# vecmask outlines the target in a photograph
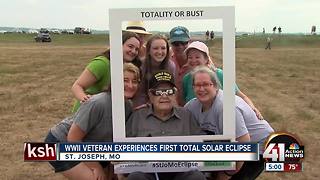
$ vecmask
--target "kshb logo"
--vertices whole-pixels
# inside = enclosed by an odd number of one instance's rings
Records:
[[[28,142],[24,144],[24,160],[27,161],[41,161],[56,160],[56,143],[40,143]]]

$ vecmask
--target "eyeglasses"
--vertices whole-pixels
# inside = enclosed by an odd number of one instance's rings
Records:
[[[173,46],[177,46],[181,45],[184,46],[188,44],[188,42],[179,41],[176,41],[171,43]]]
[[[154,89],[149,91],[155,96],[161,96],[165,94],[165,95],[170,96],[174,94],[175,94],[175,90],[173,89]]]
[[[200,89],[201,87],[206,88],[207,88],[213,85],[213,83],[200,83],[202,84],[198,83],[197,84],[193,84],[193,87],[196,88]]]

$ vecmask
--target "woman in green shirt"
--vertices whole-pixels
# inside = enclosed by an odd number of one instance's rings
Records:
[[[106,87],[110,84],[110,48],[103,53],[93,58],[82,73],[74,83],[71,89],[73,94],[76,98],[76,101],[73,107],[72,112],[76,112],[79,107],[81,103],[85,102],[90,99],[91,95],[96,94],[102,91]],[[136,33],[130,32],[125,32],[122,34],[123,54],[123,62],[130,62],[139,67],[141,66],[141,61],[137,58],[140,45],[139,37]]]

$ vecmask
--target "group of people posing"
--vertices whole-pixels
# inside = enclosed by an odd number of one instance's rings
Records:
[[[215,66],[208,48],[203,42],[191,40],[188,29],[179,25],[171,29],[169,40],[164,36],[159,34],[152,35],[144,29],[142,21],[137,22],[129,22],[127,28],[122,32],[123,72],[126,130],[126,137],[182,136],[193,135],[218,135],[223,134],[223,71]],[[108,50],[93,58],[72,86],[72,91],[77,100],[73,108],[73,115],[65,119],[50,129],[44,142],[113,142],[112,121],[112,107],[110,87],[110,60],[110,48]],[[256,142],[262,145],[273,129],[263,118],[261,114],[250,99],[235,85],[236,100],[235,105],[236,140],[240,142]],[[111,164],[107,162],[50,161],[55,171],[70,179],[108,179],[104,169]],[[263,158],[256,162],[237,162],[237,169],[234,171],[210,173],[212,177],[219,179],[254,179],[261,173],[264,167]],[[205,173],[195,170],[187,172],[155,173],[136,172],[125,175],[126,179],[172,179],[197,180],[206,179]]]

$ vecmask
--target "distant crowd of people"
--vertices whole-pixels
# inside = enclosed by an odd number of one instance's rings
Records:
[[[276,26],[272,28],[273,35],[274,34],[275,34],[278,29],[278,32],[280,35],[282,32],[282,28],[280,26],[277,28]],[[266,34],[266,31],[264,27],[263,26],[262,33],[262,34]]]
[[[276,34],[277,29],[278,31],[278,33],[281,34],[282,33],[282,29],[279,25],[278,29],[275,25],[272,29],[273,34]],[[316,35],[316,26],[314,25],[312,26],[311,27],[311,35]],[[263,34],[265,34],[266,33],[265,28],[263,28],[262,33]]]
[[[223,135],[223,75],[223,70],[216,67],[212,53],[206,44],[200,41],[193,41],[190,36],[189,31],[186,27],[180,26],[174,27],[170,30],[169,39],[162,34],[152,34],[147,32],[142,21],[131,21],[122,34],[122,47],[123,59],[112,59],[112,61],[123,61],[124,96],[125,106],[126,137],[135,137],[177,136],[198,135]],[[49,130],[45,142],[113,142],[111,93],[110,68],[110,48],[92,59],[74,83],[71,89],[76,101],[72,109],[73,115],[64,119]],[[236,97],[235,108],[236,140],[240,142],[254,142],[259,143],[261,151],[265,140],[274,131],[248,96],[235,83],[234,90]],[[55,171],[61,173],[69,179],[111,179],[104,170],[112,165],[107,162],[49,161]],[[264,159],[260,156],[260,161],[252,162],[237,162],[237,169],[233,171],[219,171],[210,175],[218,179],[255,179],[262,171],[264,167]],[[188,172],[150,173],[136,172],[119,176],[119,178],[125,178],[129,180],[140,179],[170,179],[197,180],[206,179],[205,175],[196,169]],[[207,31],[205,40],[214,39],[214,33]]]

